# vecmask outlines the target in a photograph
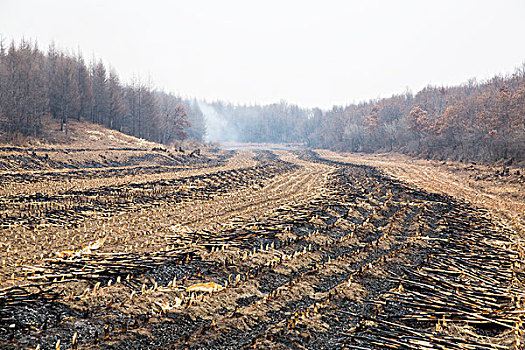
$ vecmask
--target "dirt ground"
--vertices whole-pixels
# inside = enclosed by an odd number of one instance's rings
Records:
[[[432,163],[393,155],[369,156],[283,149],[230,151],[208,150],[192,155],[151,145],[139,147],[133,142],[129,147],[113,144],[102,149],[83,144],[59,150],[47,146],[1,149],[0,162],[4,167],[0,189],[0,347],[8,349],[177,349],[181,348],[356,349],[485,349],[524,348],[523,326],[525,291],[523,236],[523,178],[512,168],[510,175],[496,175],[495,170],[474,165]]]
[[[407,183],[424,189],[430,192],[445,194],[460,198],[473,204],[490,210],[494,215],[507,220],[525,236],[525,168],[516,167],[489,166],[472,163],[467,164],[458,162],[440,162],[417,159],[396,153],[374,154],[339,153],[324,150],[317,150],[319,154],[327,159],[371,166],[379,168],[392,177]],[[504,169],[508,169],[508,173],[504,173]]]

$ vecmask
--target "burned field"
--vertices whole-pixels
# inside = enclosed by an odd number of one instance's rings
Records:
[[[523,238],[485,211],[454,197],[430,193],[388,177],[375,168],[320,158],[315,152],[284,151],[230,152],[184,157],[143,150],[120,150],[119,160],[128,159],[127,163],[102,163],[95,168],[77,164],[76,168],[19,169],[2,178],[0,258],[2,265],[0,297],[0,348],[80,349],[228,348],[391,349],[493,349],[522,348],[524,343],[525,289]]]

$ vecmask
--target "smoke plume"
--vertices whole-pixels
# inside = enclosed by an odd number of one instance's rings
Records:
[[[204,116],[206,124],[206,128],[207,132],[205,138],[206,141],[211,142],[234,142],[238,141],[238,133],[235,127],[231,125],[231,124],[227,118],[216,110],[213,106],[205,102],[200,101],[199,106]]]

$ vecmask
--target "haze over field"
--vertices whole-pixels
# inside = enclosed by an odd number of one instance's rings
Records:
[[[276,102],[282,99],[301,106],[326,108],[403,92],[407,88],[415,92],[429,84],[456,85],[474,76],[481,79],[512,72],[525,58],[525,46],[521,44],[525,33],[525,2],[519,0],[491,1],[317,1],[267,1],[263,2],[229,1],[114,1],[39,1],[1,0],[0,5],[0,32],[5,38],[19,40],[23,37],[37,40],[43,49],[53,41],[62,49],[80,48],[88,59],[94,54],[115,68],[124,81],[129,81],[134,75],[149,76],[157,87],[178,94],[201,99],[264,104]]]

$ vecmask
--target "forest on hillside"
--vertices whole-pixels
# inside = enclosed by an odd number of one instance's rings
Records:
[[[326,147],[338,150],[372,152],[393,150],[429,158],[469,161],[496,161],[502,159],[521,161],[525,160],[525,64],[511,75],[505,77],[497,76],[485,82],[470,81],[459,86],[449,87],[439,87],[429,86],[414,95],[408,93],[365,103],[338,108],[324,114],[318,114],[313,118],[308,141],[310,145],[317,147]]]
[[[62,131],[66,133],[69,119],[88,121],[141,138],[165,144],[190,137],[197,140],[202,140],[205,133],[204,118],[196,102],[182,99],[171,94],[155,90],[151,83],[136,78],[129,84],[123,84],[115,70],[107,68],[102,61],[93,61],[88,65],[80,54],[72,55],[58,50],[52,45],[45,54],[34,42],[22,40],[17,46],[13,41],[7,48],[4,43],[0,43],[0,134],[5,134],[8,141],[15,139],[20,135],[29,135],[38,136],[45,126],[42,122],[43,115],[49,115],[60,122]]]
[[[29,41],[22,41],[17,45],[13,42],[7,47],[0,42],[0,133],[12,138],[16,135],[37,135],[43,130],[42,116],[49,115],[61,122],[65,133],[69,119],[90,121],[138,137],[165,144],[188,138],[203,141],[206,136],[206,117],[201,106],[211,107],[221,119],[223,135],[219,135],[220,141],[302,143],[310,147],[356,152],[381,152],[396,151],[427,158],[493,162],[503,159],[520,162],[525,161],[525,63],[508,76],[496,76],[486,81],[470,80],[462,85],[449,87],[429,86],[414,94],[408,92],[390,97],[344,106],[335,106],[327,112],[317,108],[302,108],[284,101],[268,105],[238,105],[222,102],[202,103],[155,90],[152,83],[136,79],[127,84],[122,83],[114,70],[107,68],[100,60],[87,64],[80,54],[74,55],[59,51],[53,45],[45,52]]]
[[[239,106],[217,102],[212,105],[228,122],[240,142],[301,142],[310,147],[355,152],[383,152],[396,151],[425,158],[492,162],[502,160],[525,162],[525,63],[510,76],[496,76],[489,80],[480,82],[472,79],[462,85],[449,87],[429,86],[415,94],[407,93],[347,106],[334,106],[329,112],[318,109],[302,109],[284,102],[263,106]]]

